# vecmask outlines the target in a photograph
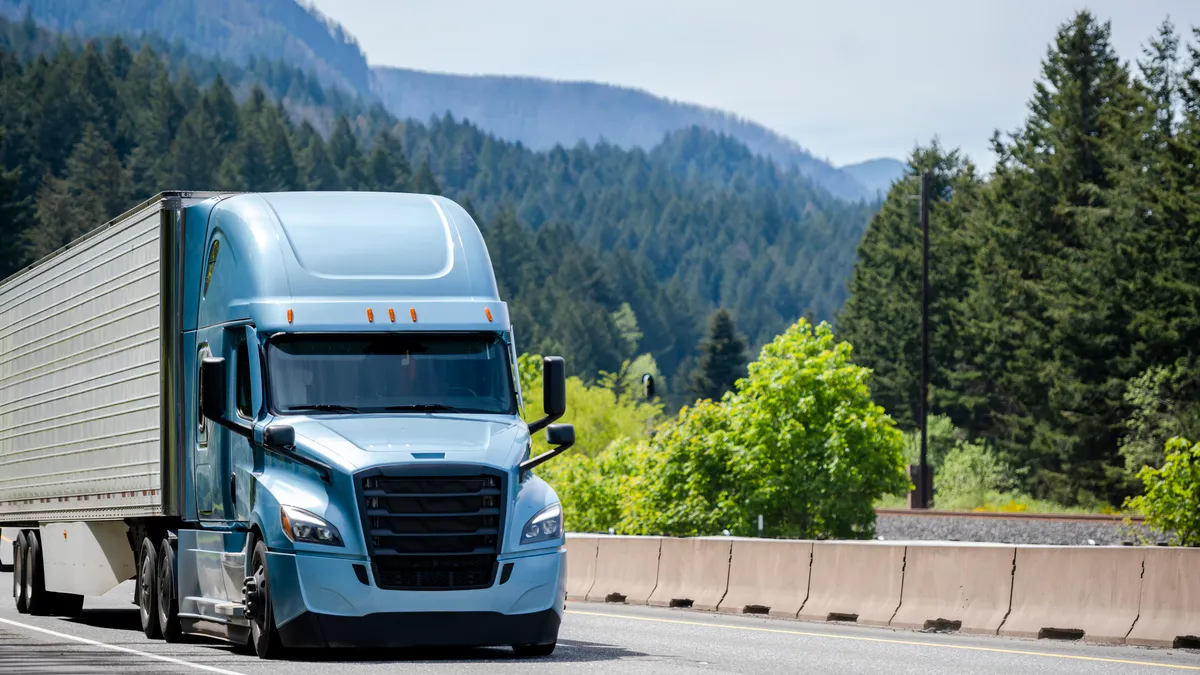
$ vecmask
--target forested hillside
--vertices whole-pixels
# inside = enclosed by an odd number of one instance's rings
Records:
[[[918,171],[932,170],[935,186],[931,220],[931,383],[933,412],[945,414],[970,437],[997,451],[1005,464],[1002,475],[1015,476],[1037,495],[1073,504],[1119,503],[1122,496],[1141,490],[1135,475],[1140,466],[1162,464],[1164,441],[1179,433],[1195,440],[1200,429],[1200,32],[1192,28],[1184,42],[1169,22],[1148,43],[1143,57],[1131,65],[1115,55],[1108,26],[1084,11],[1062,27],[1045,60],[1022,127],[993,139],[999,161],[993,176],[984,180],[965,157],[937,146],[921,149],[909,160],[915,171],[894,188],[863,239],[851,284],[852,294],[840,318],[840,335],[854,344],[858,360],[874,369],[875,398],[909,428],[915,423],[918,400],[921,238],[915,196],[919,191]]]
[[[574,371],[593,377],[643,353],[651,355],[669,382],[684,382],[710,313],[719,306],[733,310],[740,331],[758,346],[799,316],[830,317],[841,303],[856,244],[869,217],[869,209],[837,201],[793,173],[784,173],[731,139],[698,129],[683,131],[648,153],[605,145],[534,152],[447,117],[429,125],[401,123],[378,107],[337,98],[283,65],[263,62],[248,70],[176,52],[165,64],[151,43],[132,50],[120,40],[62,44],[28,23],[0,23],[0,122],[4,217],[0,272],[7,274],[161,189],[372,189],[441,192],[471,208],[482,222],[503,289],[512,306],[521,345],[532,351],[567,354]],[[265,89],[252,85],[259,74],[269,74]],[[311,120],[328,120],[329,134]]]
[[[442,118],[447,112],[505,140],[518,141],[535,150],[604,141],[626,148],[651,149],[670,133],[696,126],[729,135],[786,168],[795,168],[833,194],[845,199],[877,201],[880,179],[837,169],[794,142],[760,125],[714,109],[666,100],[644,91],[591,82],[559,82],[526,77],[464,76],[386,67],[371,68],[354,38],[335,22],[292,0],[90,0],[81,3],[52,0],[0,0],[0,15],[18,21],[27,15],[53,31],[70,31],[81,36],[157,35],[194,53],[245,65],[251,58],[279,59],[346,93],[381,102],[396,117],[426,122],[432,117]]]

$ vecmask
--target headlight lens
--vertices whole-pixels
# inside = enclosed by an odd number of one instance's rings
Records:
[[[556,540],[561,538],[563,522],[561,504],[555,504],[544,509],[536,515],[524,526],[520,544],[526,544]]]
[[[281,506],[280,512],[282,525],[285,533],[293,542],[300,542],[321,544],[333,546],[343,546],[343,542],[339,532],[336,528],[320,517],[298,508],[287,506]]]

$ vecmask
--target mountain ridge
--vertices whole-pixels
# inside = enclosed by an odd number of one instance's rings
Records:
[[[423,120],[449,112],[499,136],[543,149],[602,140],[622,147],[649,150],[671,132],[697,125],[734,137],[786,169],[793,168],[833,195],[851,201],[879,199],[879,183],[863,180],[815,156],[796,141],[735,113],[665,98],[647,91],[613,84],[503,75],[462,75],[387,66],[371,66],[356,39],[337,22],[306,2],[287,0],[180,0],[165,4],[154,0],[91,0],[86,3],[65,3],[52,0],[0,0],[0,15],[19,21],[27,12],[40,24],[58,32],[72,31],[84,38],[109,34],[155,34],[199,54],[245,62],[253,57],[282,58],[346,92],[380,100],[397,117]],[[491,92],[498,82],[508,88]],[[521,99],[521,92],[538,97]]]

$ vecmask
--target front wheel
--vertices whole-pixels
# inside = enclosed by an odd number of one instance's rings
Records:
[[[278,659],[284,655],[284,650],[275,621],[270,593],[270,584],[267,566],[267,551],[265,543],[259,539],[255,544],[252,555],[252,575],[245,580],[243,590],[244,600],[247,616],[251,621],[251,642],[258,657],[262,659]]]
[[[556,646],[556,642],[539,645],[515,645],[512,647],[516,656],[520,658],[535,657],[544,657],[552,654]]]

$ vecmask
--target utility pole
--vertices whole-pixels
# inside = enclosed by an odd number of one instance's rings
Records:
[[[927,509],[932,506],[932,491],[933,483],[931,471],[928,462],[928,396],[929,324],[929,205],[932,188],[932,174],[927,171],[922,174],[921,185],[921,207],[920,216],[922,232],[922,274],[921,297],[921,351],[920,374],[920,404],[919,411],[921,431],[919,467],[919,482],[917,486],[919,508]]]

